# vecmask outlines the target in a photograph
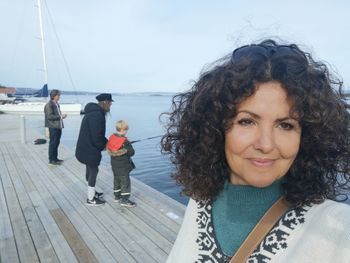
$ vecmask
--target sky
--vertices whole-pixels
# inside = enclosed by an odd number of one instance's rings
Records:
[[[279,38],[286,42],[299,44],[304,50],[311,52],[315,59],[327,62],[333,71],[344,80],[344,87],[350,88],[350,1],[344,0],[296,0],[292,1],[270,0],[175,0],[42,0],[42,8],[46,59],[49,89],[81,91],[122,93],[141,92],[179,92],[189,89],[205,67],[221,57],[232,52],[237,47],[270,37]],[[0,59],[0,84],[12,87],[23,87],[40,88],[44,83],[44,77],[38,13],[37,0],[0,0],[0,32],[1,38]]]

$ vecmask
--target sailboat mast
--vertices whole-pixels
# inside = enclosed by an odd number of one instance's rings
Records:
[[[46,54],[45,47],[44,34],[42,20],[41,4],[41,0],[37,0],[38,5],[39,19],[40,28],[41,42],[42,55],[43,61],[44,73],[45,83],[43,84],[47,84],[48,82],[47,66],[46,61]]]

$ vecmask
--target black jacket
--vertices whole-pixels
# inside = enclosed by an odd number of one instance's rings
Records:
[[[95,103],[88,103],[84,109],[85,115],[82,121],[78,139],[76,149],[75,156],[80,162],[90,166],[99,166],[102,157],[101,151],[104,150],[107,142],[105,135],[106,126],[105,121],[105,113],[99,105]]]

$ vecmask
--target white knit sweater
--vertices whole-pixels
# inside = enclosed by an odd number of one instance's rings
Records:
[[[287,263],[291,262],[302,263],[350,263],[350,206],[344,204],[328,200],[321,204],[303,208],[292,210],[285,214],[275,227],[269,233],[250,257],[247,262],[279,262]],[[211,221],[211,205],[190,200],[185,215],[183,223],[179,232],[175,243],[167,261],[168,263],[179,262],[177,263],[196,262],[224,262],[228,259],[222,253],[216,241]]]

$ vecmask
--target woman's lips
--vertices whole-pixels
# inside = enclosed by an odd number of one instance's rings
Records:
[[[256,158],[253,158],[249,159],[252,164],[257,167],[269,167],[273,165],[274,161],[273,159],[262,159]]]

